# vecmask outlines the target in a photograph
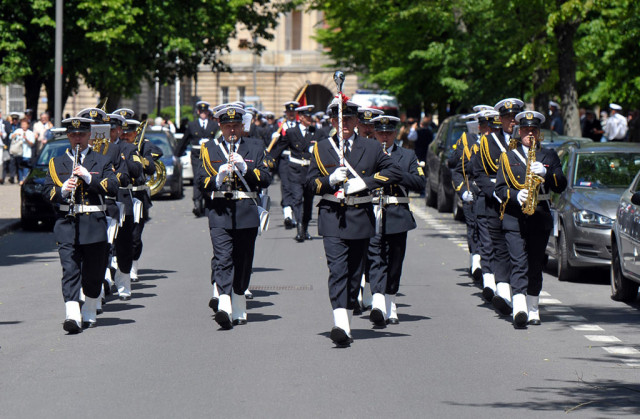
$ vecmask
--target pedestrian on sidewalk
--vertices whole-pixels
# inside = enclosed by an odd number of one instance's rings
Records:
[[[20,127],[10,134],[11,144],[9,149],[14,168],[21,185],[29,170],[27,166],[31,159],[32,155],[32,148],[35,143],[35,137],[33,133],[29,128],[29,121],[26,117],[20,120]],[[9,182],[13,183],[13,179],[11,177]]]

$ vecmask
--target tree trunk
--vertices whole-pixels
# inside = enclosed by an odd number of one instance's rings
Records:
[[[581,133],[578,106],[578,96],[576,86],[576,74],[575,53],[573,41],[579,24],[576,20],[568,23],[561,23],[554,29],[558,44],[558,54],[559,88],[561,96],[561,108],[565,135],[581,137]]]
[[[543,91],[542,87],[546,82],[549,76],[550,72],[548,69],[539,69],[534,72],[533,78],[534,104],[534,110],[539,112],[546,116],[548,115],[548,103],[550,98],[548,92]],[[549,128],[550,122],[548,117],[543,125],[543,128]]]
[[[38,120],[38,104],[40,93],[40,89],[44,81],[38,76],[30,75],[29,76],[25,76],[23,80],[25,89],[26,108],[33,110],[33,121]]]

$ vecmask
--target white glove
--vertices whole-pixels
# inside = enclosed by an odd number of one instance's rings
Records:
[[[61,188],[62,196],[66,198],[66,197],[70,195],[76,184],[76,180],[75,177],[70,177],[70,178],[66,180],[63,184]]]
[[[216,177],[216,183],[217,187],[221,186],[224,180],[224,179],[231,171],[232,170],[229,164],[224,164],[219,167],[219,171]]]
[[[330,175],[329,180],[331,186],[333,186],[342,182],[346,180],[347,176],[348,170],[347,168],[343,166],[344,167],[339,167]]]
[[[462,195],[462,200],[465,202],[472,202],[474,199],[473,193],[469,191],[465,191]]]
[[[280,138],[281,134],[277,131],[273,133],[271,137],[273,139],[271,140],[276,140]]]
[[[237,153],[231,153],[230,158],[234,163],[236,167],[240,172],[242,175],[246,174],[247,168],[247,164],[244,160],[242,156]]]
[[[536,161],[536,162],[531,163],[531,171],[535,174],[543,177],[546,175],[547,171],[543,164],[540,162]]]
[[[209,141],[209,139],[207,138],[201,138],[199,141],[199,145],[201,145]]]
[[[527,200],[528,196],[528,190],[526,189],[522,189],[524,190],[520,190],[517,195],[517,200],[520,204],[521,206]]]
[[[354,178],[349,180],[345,183],[345,185],[344,190],[345,194],[351,194],[356,193],[363,190],[367,188],[366,184],[362,178]]]
[[[88,170],[82,166],[78,165],[80,166],[77,166],[73,173],[81,178],[88,184],[92,183],[91,182],[92,177]]]

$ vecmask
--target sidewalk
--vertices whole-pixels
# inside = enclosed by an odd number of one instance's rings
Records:
[[[20,184],[11,184],[6,181],[4,185],[0,185],[0,236],[3,235],[20,227]]]

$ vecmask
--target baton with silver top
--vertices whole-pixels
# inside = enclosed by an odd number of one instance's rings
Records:
[[[341,149],[341,166],[345,166],[344,157],[345,147],[343,135],[343,120],[342,97],[342,90],[345,79],[345,76],[343,72],[338,70],[334,74],[334,82],[336,83],[338,91],[338,132],[337,132],[340,143]]]

